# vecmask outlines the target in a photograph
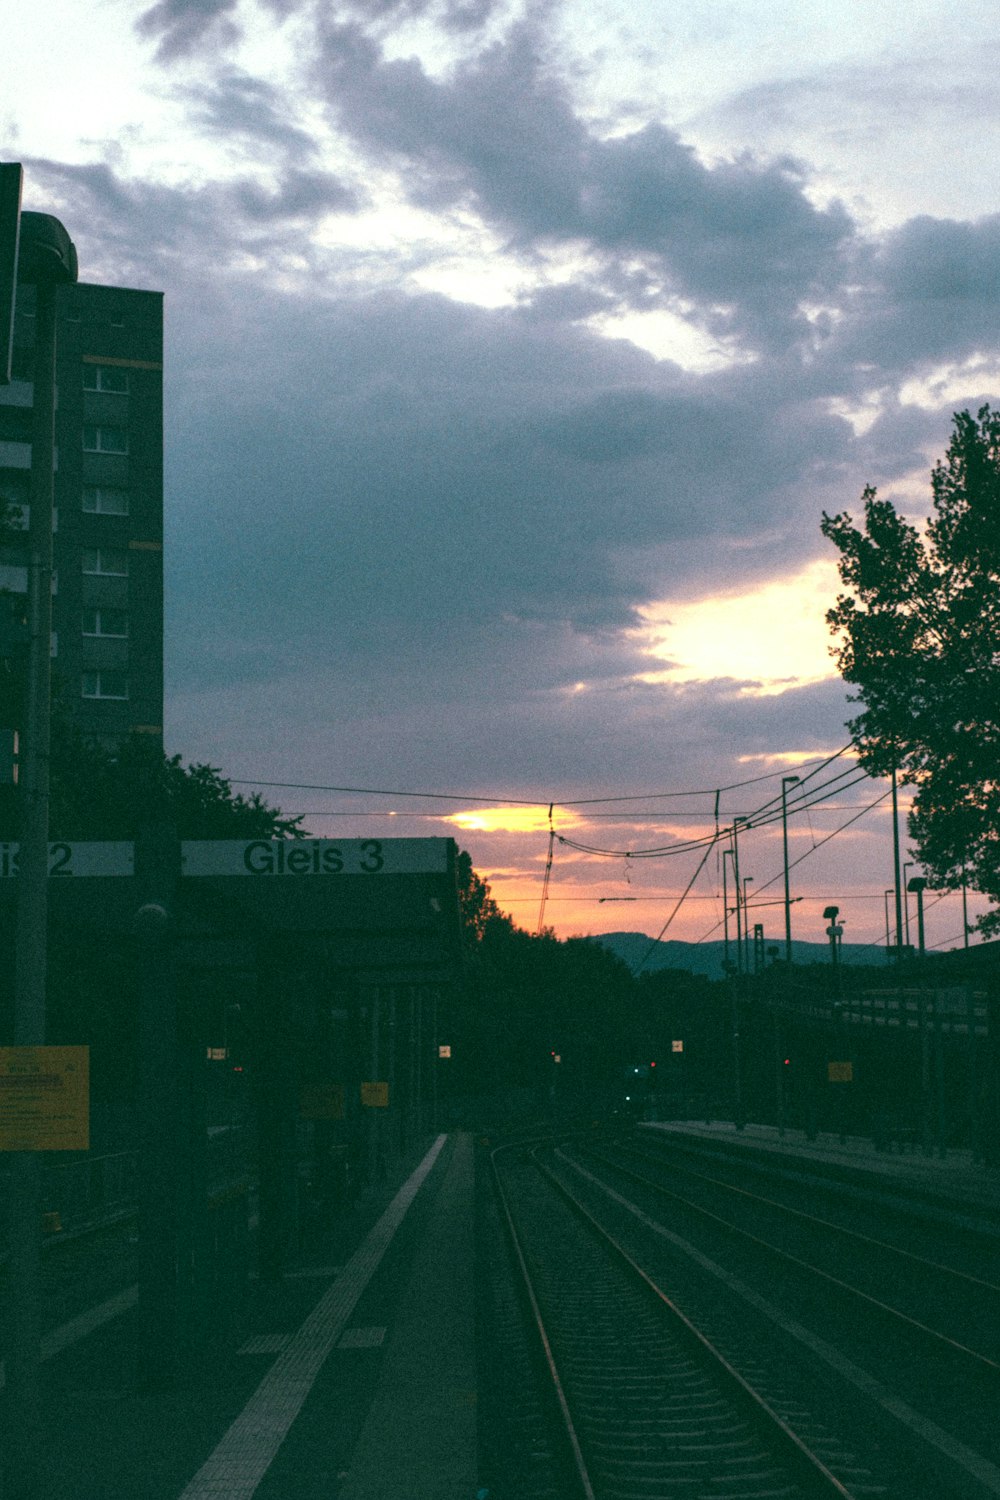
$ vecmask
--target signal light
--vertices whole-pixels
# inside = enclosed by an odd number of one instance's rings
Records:
[[[788,1056],[783,1059],[783,1063],[785,1067],[789,1067],[791,1064],[791,1060]]]

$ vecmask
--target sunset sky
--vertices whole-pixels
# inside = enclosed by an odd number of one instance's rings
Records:
[[[535,928],[551,823],[556,835],[546,919],[561,936],[626,928],[658,934],[705,852],[654,853],[747,815],[740,861],[762,903],[780,898],[780,776],[801,775],[789,798],[796,936],[823,941],[822,906],[840,903],[847,941],[884,942],[884,890],[892,885],[890,826],[883,787],[858,781],[842,750],[849,705],[829,655],[824,616],[838,585],[820,514],[857,509],[866,482],[917,518],[928,512],[930,463],[947,447],[953,411],[997,399],[1000,250],[996,7],[931,3],[597,0],[159,0],[147,8],[130,0],[0,0],[6,51],[0,95],[0,158],[25,164],[25,207],[58,213],[78,244],[82,278],[166,292],[167,746],[301,812],[316,837],[454,833],[517,922]],[[721,869],[710,853],[668,935],[719,936]],[[928,907],[929,942],[961,941],[961,905],[956,896]],[[754,917],[778,941],[782,909],[762,904]]]

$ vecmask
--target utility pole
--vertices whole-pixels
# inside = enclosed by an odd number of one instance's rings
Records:
[[[45,1045],[48,926],[48,867],[52,580],[55,431],[56,297],[59,286],[77,280],[77,255],[72,241],[60,221],[42,213],[21,213],[18,245],[14,249],[18,283],[34,285],[36,292],[28,578],[29,640],[27,704],[20,758],[20,812],[14,1008],[14,1047],[40,1047]],[[7,1449],[11,1500],[33,1500],[41,1494],[40,1317],[40,1163],[37,1149],[12,1153],[11,1174],[9,1297],[6,1416],[9,1435]]]
[[[738,828],[740,824],[748,822],[745,817],[734,817],[732,828],[732,855],[736,903],[737,930],[736,935],[737,953],[739,973],[743,972],[744,960],[742,936],[741,910],[738,839]]]
[[[898,812],[898,798],[897,769],[894,764],[891,778],[894,864],[895,917],[896,937],[896,959],[901,962],[903,957],[902,943],[903,939],[903,924],[901,886],[901,869]]]
[[[795,775],[782,777],[781,785],[784,891],[785,925],[785,958],[789,964],[792,960],[792,951],[789,870],[787,812],[787,786],[800,783],[800,778]]]
[[[888,901],[888,897],[893,894],[893,890],[891,888],[884,890],[884,902],[887,961],[891,961],[891,946],[890,925]]]
[[[729,946],[730,942],[729,933],[729,917],[727,879],[726,873],[727,869],[726,860],[732,856],[732,850],[723,850],[722,861],[723,893],[724,957],[724,969],[728,972],[730,960]]]

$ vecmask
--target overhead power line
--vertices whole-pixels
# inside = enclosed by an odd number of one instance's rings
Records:
[[[782,776],[784,772],[780,769],[718,787],[646,792],[597,798],[557,800],[547,794],[529,798],[513,798],[502,795],[486,795],[461,792],[438,792],[336,785],[315,783],[294,783],[248,778],[227,777],[231,785],[245,785],[277,790],[301,790],[320,791],[346,795],[361,795],[544,808],[549,806],[566,808],[597,806],[629,802],[701,796],[714,797],[719,793],[736,790]],[[803,766],[816,764],[818,770],[850,750],[851,746],[847,745],[825,759],[802,762]]]
[[[586,844],[567,835],[556,835],[559,842],[580,852],[602,857],[621,859],[642,859],[667,857],[718,843],[728,838],[733,830],[731,822],[720,829],[691,839],[677,840],[670,844],[638,849],[609,848]],[[844,781],[839,790],[844,791],[869,780],[867,773],[854,774],[854,780],[843,780],[844,776],[854,773],[842,773],[816,788],[817,802],[813,803],[804,797],[789,803],[788,812],[793,813],[808,810],[815,806],[838,780]],[[740,818],[746,832],[781,821],[780,807],[772,809],[769,802],[764,809]],[[860,811],[868,811],[872,804],[865,804]]]

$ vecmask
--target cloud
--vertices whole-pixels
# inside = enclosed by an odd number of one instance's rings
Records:
[[[47,209],[62,214],[78,245],[83,278],[122,284],[172,286],[207,279],[222,284],[236,263],[244,264],[251,249],[265,260],[272,274],[287,260],[302,262],[310,247],[302,229],[330,214],[357,212],[361,202],[355,189],[329,170],[288,167],[275,177],[273,187],[260,173],[194,186],[175,186],[163,182],[126,179],[105,162],[67,163],[24,157],[34,190]]]
[[[218,47],[229,46],[239,38],[240,31],[232,17],[237,8],[238,0],[158,0],[155,4],[141,14],[135,24],[139,37],[158,39],[156,55],[158,61],[168,63],[191,54],[210,39]]]
[[[782,345],[803,328],[798,305],[835,287],[856,228],[841,205],[819,210],[807,197],[803,168],[789,159],[762,163],[749,156],[707,167],[674,131],[657,122],[610,139],[598,136],[576,113],[567,86],[544,64],[536,28],[523,24],[443,79],[432,78],[415,58],[385,60],[376,42],[357,24],[332,22],[323,27],[319,78],[339,125],[385,161],[407,161],[415,170],[405,178],[412,197],[427,207],[468,202],[521,246],[579,242],[613,262],[646,257],[643,306],[656,283],[660,300],[693,299],[694,315],[719,332],[738,330],[757,345]]]
[[[224,66],[212,80],[178,90],[178,97],[187,105],[193,126],[199,131],[228,140],[241,139],[257,150],[262,145],[276,148],[283,157],[301,160],[316,157],[317,145],[311,134],[291,118],[293,105],[287,93],[266,80],[238,68]]]
[[[179,364],[168,383],[168,426],[172,444],[169,557],[183,586],[170,589],[172,657],[178,691],[218,691],[235,678],[262,691],[302,675],[324,679],[340,713],[363,718],[483,712],[495,727],[500,705],[512,728],[521,716],[572,721],[576,696],[615,725],[620,693],[647,695],[633,680],[656,665],[628,631],[647,599],[687,593],[699,583],[765,576],[818,545],[816,495],[806,482],[824,449],[834,451],[850,429],[787,403],[777,412],[732,381],[716,380],[713,394],[698,381],[581,329],[541,327],[521,314],[460,307],[442,298],[377,294],[319,307],[276,296],[234,302],[205,329],[194,300],[172,309]],[[786,492],[798,479],[803,492],[793,512]]]
[[[467,34],[481,29],[497,13],[505,9],[505,0],[460,0],[352,0],[338,7],[338,14],[368,23],[391,23],[428,18],[436,22],[444,31],[459,34]]]

